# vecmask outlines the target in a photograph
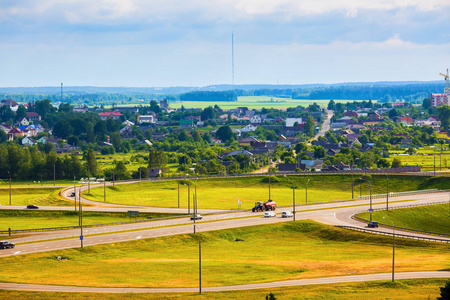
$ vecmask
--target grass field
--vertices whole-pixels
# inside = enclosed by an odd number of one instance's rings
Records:
[[[11,193],[11,205],[23,205],[25,206],[29,204],[42,205],[62,206],[66,206],[73,205],[72,201],[65,200],[65,199],[59,196],[59,192],[60,188],[33,188],[12,188]],[[0,205],[9,205],[10,189],[0,189]]]
[[[265,96],[244,96],[238,97],[238,101],[232,102],[199,101],[186,101],[170,102],[170,108],[181,108],[182,105],[186,108],[201,108],[203,109],[209,106],[215,106],[216,104],[221,108],[226,110],[244,106],[250,109],[272,108],[281,109],[285,109],[289,107],[294,107],[301,106],[306,107],[314,103],[316,103],[322,107],[327,107],[330,99],[317,100],[301,99],[281,98]],[[342,103],[353,102],[353,100],[333,100],[337,103]]]
[[[440,156],[438,152],[434,157],[432,152],[428,154],[408,155],[390,155],[390,161],[392,162],[394,158],[399,159],[402,163],[402,165],[418,166],[422,167],[422,171],[433,171],[435,167],[437,171],[448,170],[450,166],[450,153],[445,153]]]
[[[217,286],[307,278],[387,272],[391,271],[391,238],[386,236],[377,236],[356,232],[308,221],[302,221],[249,227],[216,231],[202,233],[202,277],[204,286]],[[0,272],[0,282],[42,283],[60,285],[112,287],[195,287],[198,283],[198,235],[188,234],[128,242],[54,251],[1,258],[0,262],[4,270],[14,270],[14,272]],[[411,240],[397,239],[396,250],[396,272],[417,271],[450,270],[450,245]],[[65,257],[70,260],[61,261],[57,260],[57,256]],[[243,240],[236,242],[236,238]]]
[[[74,226],[78,226],[78,211],[52,211],[30,210],[23,211],[11,210],[0,210],[0,231],[11,229],[20,229],[43,228],[55,227]],[[83,211],[83,224],[85,225],[98,224],[129,221],[130,219],[126,212],[97,212]],[[142,213],[142,211],[136,219],[138,220],[147,219],[148,217],[157,218],[176,216],[173,214],[151,213]],[[136,220],[133,216],[131,220]]]
[[[254,290],[225,292],[203,292],[202,295],[195,293],[145,294],[124,294],[90,293],[38,292],[12,291],[0,290],[0,295],[8,299],[34,299],[38,300],[43,299],[74,299],[91,300],[89,299],[101,300],[123,298],[134,300],[147,299],[231,299],[262,300],[271,292],[280,300],[314,300],[318,299],[337,300],[360,299],[372,300],[389,299],[403,300],[410,299],[434,299],[438,297],[440,292],[438,288],[445,285],[446,279],[420,279],[416,280],[398,280],[394,283],[381,281],[342,284],[324,285],[315,285]]]
[[[444,204],[398,209],[387,211],[377,211],[373,212],[373,220],[389,225],[393,224],[398,227],[408,228],[425,231],[450,234],[450,203],[448,204]],[[368,212],[357,215],[367,220],[371,217]]]
[[[199,208],[218,209],[237,209],[239,199],[242,209],[248,209],[253,207],[256,201],[265,201],[269,200],[268,176],[260,177],[236,178],[204,179],[199,179],[197,183],[198,204]],[[119,185],[107,188],[107,202],[130,205],[138,205],[164,207],[178,207],[178,181],[161,181],[159,182],[149,182],[126,185]],[[308,191],[308,203],[347,199],[352,199],[352,176],[317,175],[313,176],[302,175],[300,176],[288,176],[295,181],[296,188],[296,203],[301,204],[306,202],[306,183],[309,178]],[[390,192],[395,192],[436,188],[445,189],[450,188],[450,180],[445,178],[389,176],[389,186]],[[272,176],[271,185],[271,198],[279,205],[292,205],[292,185],[289,180],[281,176]],[[386,176],[372,176],[372,182],[373,194],[386,192]],[[361,190],[363,195],[369,195],[369,185],[365,182],[360,186],[357,178],[355,178],[354,197],[358,197]],[[91,194],[83,193],[84,197],[92,200],[103,201],[103,188],[91,189]],[[182,184],[180,186],[180,207],[184,208],[188,207],[188,187]],[[195,183],[195,178],[191,183],[190,194],[191,206]]]

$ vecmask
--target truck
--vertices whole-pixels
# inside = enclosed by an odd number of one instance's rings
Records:
[[[269,199],[268,201],[264,203],[262,202],[255,202],[255,205],[253,209],[252,207],[252,212],[265,211],[271,211],[276,209],[276,202],[273,202],[275,201]]]

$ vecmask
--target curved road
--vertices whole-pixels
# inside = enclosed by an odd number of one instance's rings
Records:
[[[230,286],[202,287],[202,291],[208,292],[231,291],[240,290],[261,289],[309,285],[342,283],[359,282],[382,280],[391,280],[392,273],[380,273],[378,274],[356,275],[347,276],[329,277],[272,282]],[[0,283],[0,289],[11,290],[50,292],[65,292],[88,293],[182,293],[187,292],[194,293],[200,290],[197,288],[104,288],[86,287],[64,286],[28,284],[6,283]],[[395,279],[410,279],[433,278],[450,278],[450,271],[435,271],[433,272],[407,272],[395,274]]]

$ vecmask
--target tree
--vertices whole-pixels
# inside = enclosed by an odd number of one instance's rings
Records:
[[[307,147],[305,143],[297,143],[295,146],[295,150],[297,154],[302,152],[305,151],[306,151]]]
[[[430,98],[424,98],[422,105],[422,107],[425,109],[429,109],[427,108],[431,107],[431,102]]]
[[[156,100],[151,100],[150,103],[150,110],[157,114],[162,112],[162,111]]]
[[[122,138],[118,132],[114,132],[110,135],[111,141],[111,142],[116,151],[116,152],[120,151],[120,147],[121,147],[123,142],[122,139]]]
[[[380,159],[377,163],[377,166],[380,168],[389,168],[391,164],[390,163],[388,160],[383,158],[384,159]]]
[[[225,142],[226,141],[231,141],[233,138],[233,133],[231,127],[228,125],[223,126],[219,127],[216,133],[217,138]]]
[[[181,130],[178,136],[178,140],[181,141],[187,141],[189,140],[189,136],[188,135],[183,129],[182,132]]]
[[[271,292],[267,295],[266,295],[265,299],[268,300],[275,300],[277,299],[273,293]]]
[[[328,110],[334,110],[335,108],[335,104],[334,100],[330,100],[327,107]]]
[[[450,125],[450,106],[448,105],[442,105],[437,108],[438,116],[438,118],[441,122],[441,127],[446,130],[448,130]]]
[[[56,122],[53,128],[53,135],[58,137],[61,138],[66,139],[73,133],[73,129],[68,120],[63,118]]]
[[[402,163],[401,163],[400,159],[396,158],[395,157],[391,165],[391,168],[398,168],[402,167]]]
[[[214,119],[215,117],[215,111],[213,107],[210,106],[206,108],[201,112],[201,117],[203,121],[205,121],[209,119]]]
[[[2,143],[6,142],[8,138],[6,132],[4,130],[0,129],[0,143]]]
[[[119,161],[116,166],[115,169],[115,178],[119,180],[123,180],[130,179],[131,177],[123,161]]]
[[[42,119],[46,119],[47,115],[56,111],[56,108],[51,104],[50,100],[46,99],[43,100],[35,102],[34,108],[35,112],[39,114],[42,118]]]
[[[202,140],[202,138],[199,132],[195,130],[195,132],[194,130],[191,134],[194,141],[195,142],[201,142]]]
[[[58,108],[59,113],[60,112],[67,113],[71,112],[73,108],[72,107],[69,103],[61,103]]]
[[[449,300],[450,298],[450,280],[447,280],[447,281],[444,287],[440,287],[440,297],[436,298],[439,300]]]
[[[16,113],[16,117],[17,119],[21,118],[25,118],[27,116],[27,112],[26,108],[22,105],[20,105],[17,110]]]
[[[163,150],[157,150],[153,148],[151,148],[149,152],[148,167],[148,168],[163,169],[165,166],[167,162],[167,157]]]
[[[304,133],[308,136],[312,136],[314,135],[314,131],[315,125],[314,118],[311,116],[309,116],[306,120],[306,121],[304,125]]]
[[[314,158],[324,158],[326,154],[325,148],[322,146],[317,146],[316,148],[315,146],[314,153]]]
[[[88,149],[88,151],[86,157],[86,167],[88,172],[88,176],[90,175],[97,176],[99,171],[98,168],[98,166],[95,155],[92,149]]]

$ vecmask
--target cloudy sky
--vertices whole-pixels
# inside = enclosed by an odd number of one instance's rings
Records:
[[[200,86],[232,83],[231,34],[234,34],[235,84],[290,84],[382,81],[438,80],[442,78],[438,74],[450,66],[450,0],[198,0],[0,0],[0,87],[31,86],[58,86],[62,81],[64,85],[117,86]]]

